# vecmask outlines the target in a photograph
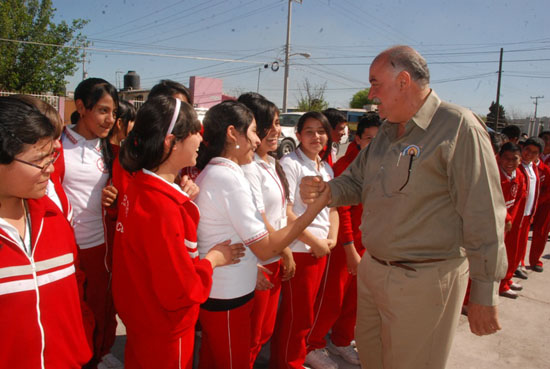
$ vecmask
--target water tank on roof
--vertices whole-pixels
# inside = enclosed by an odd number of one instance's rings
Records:
[[[124,90],[139,90],[140,88],[140,76],[134,71],[128,71],[128,73],[124,75]]]

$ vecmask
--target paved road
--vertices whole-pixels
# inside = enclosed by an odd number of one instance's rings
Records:
[[[491,369],[498,366],[494,369],[550,369],[550,247],[548,243],[544,254],[546,271],[542,273],[528,271],[529,279],[525,281],[519,280],[524,287],[518,299],[514,300],[500,297],[499,310],[499,318],[503,329],[496,334],[484,337],[478,337],[470,333],[468,324],[467,317],[461,316],[454,343],[446,369]],[[125,339],[125,327],[120,323],[117,332],[118,337],[113,352],[119,359],[123,360],[123,350]],[[342,369],[359,369],[359,366],[347,364],[338,358],[332,357]],[[264,351],[263,355],[269,355],[268,351]]]

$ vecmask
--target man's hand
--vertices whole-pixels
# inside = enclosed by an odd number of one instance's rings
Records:
[[[502,328],[501,327],[498,321],[497,306],[485,306],[470,302],[468,305],[468,318],[470,326],[471,332],[479,336],[487,335],[495,333]]]
[[[330,191],[330,187],[324,182],[320,176],[307,176],[303,177],[300,183],[300,195],[303,202],[307,204],[312,204],[326,189],[328,192],[328,199],[327,204],[331,201]]]

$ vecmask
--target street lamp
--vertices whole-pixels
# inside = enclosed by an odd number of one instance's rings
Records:
[[[289,69],[289,58],[292,56],[299,55],[307,59],[311,57],[311,54],[305,52],[303,53],[297,53],[289,54],[288,51],[288,44],[287,47],[285,58],[285,65],[284,82],[283,103],[283,112],[286,113],[287,111],[287,101],[288,91]]]

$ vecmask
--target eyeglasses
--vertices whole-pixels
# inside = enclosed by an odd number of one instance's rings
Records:
[[[22,163],[36,168],[41,170],[41,172],[45,172],[47,168],[55,162],[58,158],[60,154],[60,152],[56,150],[54,150],[50,156],[51,159],[47,161],[44,165],[39,165],[26,161],[16,158],[12,159],[15,161],[21,162]]]

